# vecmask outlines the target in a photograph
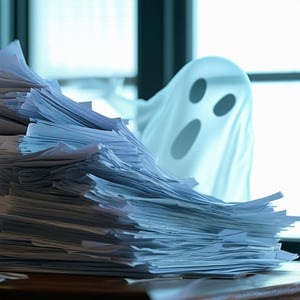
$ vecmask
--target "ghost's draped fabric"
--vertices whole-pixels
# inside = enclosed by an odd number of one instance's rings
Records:
[[[251,199],[250,192],[250,178],[254,140],[252,125],[252,99],[249,79],[242,69],[230,60],[220,57],[205,57],[190,62],[181,69],[166,86],[147,101],[141,100],[137,102],[136,119],[137,128],[143,142],[152,152],[156,158],[160,167],[167,173],[180,178],[195,178],[199,184],[195,187],[200,192],[228,201],[246,201]]]

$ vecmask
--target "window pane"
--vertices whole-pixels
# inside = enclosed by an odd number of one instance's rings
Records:
[[[283,193],[284,197],[282,201],[283,207],[287,208],[290,215],[300,215],[300,207],[298,204],[300,197],[300,191],[299,187],[300,179],[300,149],[299,136],[300,120],[299,116],[300,106],[300,82],[289,82],[287,83],[252,83],[253,99],[253,123],[255,135],[255,141],[253,165],[252,176],[252,190],[254,199],[260,197],[279,191]],[[300,223],[297,231],[290,232],[300,236]]]
[[[235,62],[247,72],[285,72],[300,71],[300,62],[299,58],[300,48],[297,37],[300,24],[300,19],[297,15],[300,10],[300,0],[253,0],[249,1],[231,0],[194,0],[195,7],[194,40],[194,58],[213,55],[222,56]],[[253,103],[253,122],[255,138],[253,165],[251,183],[252,199],[262,197],[280,191],[285,195],[281,202],[283,207],[288,209],[288,214],[300,216],[300,208],[298,204],[300,197],[299,183],[300,179],[300,149],[299,136],[300,120],[299,116],[300,106],[300,82],[295,80],[290,82],[270,82],[252,83]],[[300,223],[297,227],[283,236],[300,237]]]
[[[300,197],[300,191],[299,187],[300,179],[300,149],[299,136],[300,120],[299,116],[300,106],[300,84],[295,82],[287,83],[252,83],[253,103],[253,123],[255,134],[255,151],[254,155],[252,183],[253,187],[253,196],[256,198],[280,190],[284,193],[286,201],[291,202]],[[292,213],[297,209],[300,216],[300,206],[290,211]]]
[[[137,19],[136,14],[138,0],[53,0],[49,1],[39,0],[30,0],[30,51],[29,64],[32,69],[44,78],[60,80],[62,91],[68,97],[76,101],[85,102],[94,110],[107,116],[113,117],[120,116],[119,108],[112,105],[111,95],[116,95],[130,99],[136,98],[137,90],[134,79],[137,74],[137,43],[136,39],[137,33]],[[131,78],[125,83],[124,78]]]
[[[300,6],[300,0],[253,0],[249,1],[231,0],[195,0],[195,25],[194,38],[195,42],[194,55],[196,57],[211,55],[215,55],[224,56],[235,61],[238,64],[247,72],[268,71],[289,71],[300,70],[300,62],[299,58],[300,48],[300,44],[298,41],[298,33],[300,26],[300,20],[299,16]]]
[[[11,20],[10,19],[10,9],[12,5],[12,2],[8,0],[1,0],[0,3],[0,45],[1,49],[5,47],[9,44],[11,35],[12,35],[10,25]]]
[[[136,76],[137,69],[136,64],[136,0],[53,0],[49,1],[37,0],[31,0],[30,49],[30,65],[36,72],[45,77],[58,79],[67,78],[113,76],[132,77]]]

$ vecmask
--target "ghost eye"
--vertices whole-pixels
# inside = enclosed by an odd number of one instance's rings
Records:
[[[193,84],[190,91],[189,98],[192,103],[198,103],[203,97],[206,91],[207,85],[206,80],[201,78],[197,80],[193,83]]]
[[[236,97],[232,94],[228,94],[224,96],[215,104],[215,105],[213,109],[214,114],[217,116],[223,116],[229,112],[234,106],[236,102]]]

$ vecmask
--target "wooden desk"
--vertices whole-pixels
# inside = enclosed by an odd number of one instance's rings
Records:
[[[84,299],[88,300],[93,299],[147,299],[162,300],[203,299],[207,300],[234,299],[285,299],[300,299],[300,261],[287,263],[280,268],[272,271],[235,279],[164,279],[148,280],[130,283],[123,279],[119,278],[106,278],[93,276],[29,273],[29,279],[11,280],[7,280],[0,284],[0,299],[37,299],[41,300],[56,299]]]

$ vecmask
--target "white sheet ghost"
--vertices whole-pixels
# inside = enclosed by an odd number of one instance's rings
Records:
[[[186,64],[173,78],[166,86],[147,101],[141,99],[137,101],[135,122],[142,141],[152,152],[162,170],[167,174],[180,178],[194,178],[199,184],[194,188],[200,192],[210,195],[228,202],[241,202],[251,200],[250,189],[250,179],[254,140],[252,124],[252,99],[250,82],[245,72],[233,62],[225,58],[212,56],[194,60]]]

